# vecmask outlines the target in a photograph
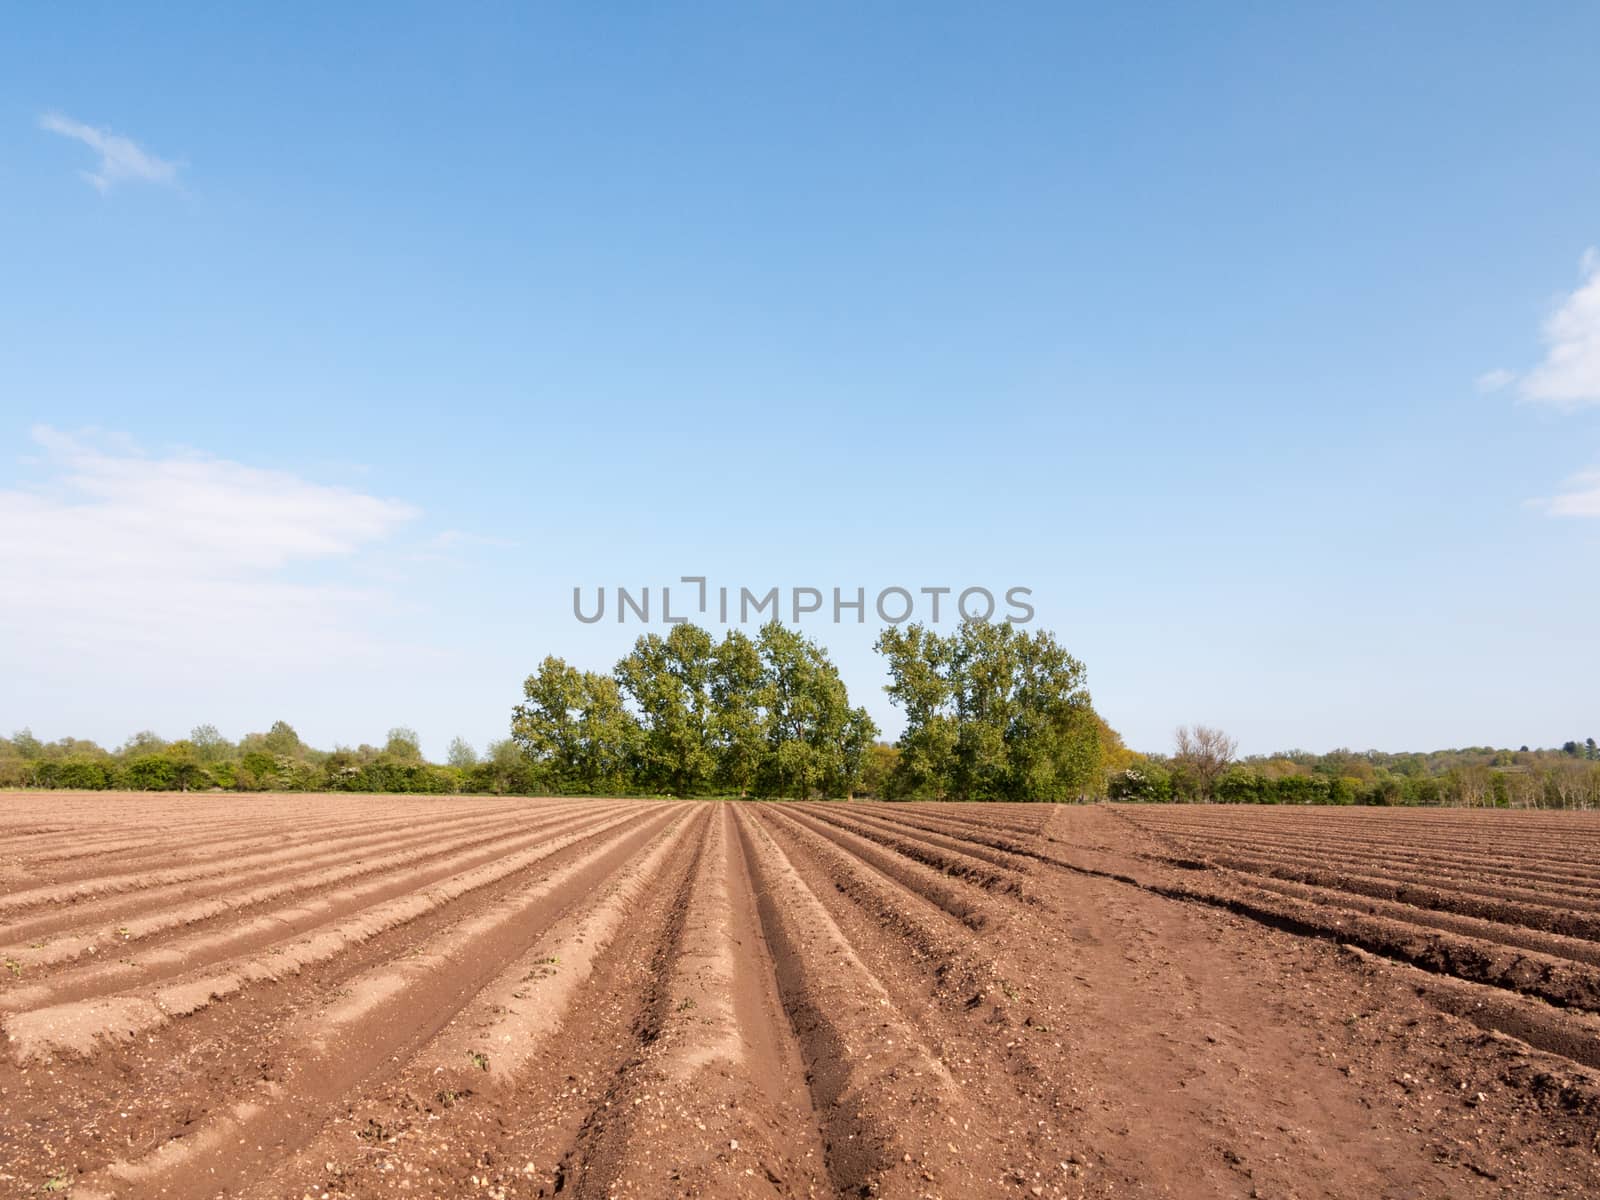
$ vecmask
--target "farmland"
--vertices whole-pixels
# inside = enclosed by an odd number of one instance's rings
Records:
[[[1128,1196],[1585,1196],[1600,1187],[1600,813],[1112,806],[763,803],[343,796],[147,796],[19,793],[0,796],[0,1194],[96,1196]]]

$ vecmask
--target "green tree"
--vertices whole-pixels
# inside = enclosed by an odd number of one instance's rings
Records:
[[[865,795],[880,800],[891,798],[893,794],[891,786],[896,774],[901,753],[899,749],[891,744],[876,741],[866,749],[863,761],[860,788]]]
[[[218,762],[227,757],[232,747],[213,724],[202,724],[193,729],[188,740],[200,762],[207,764]]]
[[[170,767],[171,787],[184,791],[208,783],[198,748],[192,740],[181,740],[172,743],[165,748],[163,755]]]
[[[512,737],[529,758],[541,766],[559,789],[595,792],[630,790],[639,727],[625,706],[617,681],[609,676],[579,671],[552,655],[524,683],[525,701],[513,710]]]
[[[716,764],[716,784],[744,796],[755,785],[766,746],[760,700],[764,674],[759,646],[741,631],[731,629],[714,650],[710,686],[711,711],[709,727]]]
[[[589,792],[599,794],[636,790],[636,769],[639,728],[633,716],[627,709],[617,681],[611,676],[585,671],[580,677],[582,685],[578,727],[581,751],[579,781]]]
[[[1203,725],[1178,727],[1175,736],[1176,747],[1172,760],[1176,771],[1182,775],[1192,790],[1192,798],[1204,802],[1213,798],[1217,782],[1233,761],[1237,751],[1237,741],[1221,730]]]
[[[517,766],[526,762],[523,750],[512,737],[490,742],[487,748],[487,761],[497,767],[508,768]]]
[[[687,622],[674,625],[665,638],[653,633],[639,637],[631,653],[617,663],[615,675],[620,688],[637,709],[640,731],[638,742],[640,781],[646,787],[664,789],[681,796],[705,792],[717,769],[712,689],[715,659],[712,637],[703,629]]]
[[[1011,738],[1014,722],[1026,720],[1017,692],[1021,667],[1019,637],[1011,624],[965,621],[951,638],[949,657],[957,733],[952,782],[954,794],[966,799],[987,800],[1006,797],[1013,768],[1028,772],[1033,764],[1020,762],[1023,752],[1036,748],[1024,745],[1028,738]],[[1011,761],[1014,742],[1020,759]]]
[[[524,682],[524,702],[513,709],[512,738],[529,758],[545,767],[559,786],[571,785],[578,779],[583,759],[577,715],[583,704],[583,678],[580,672],[555,656],[546,656],[535,673]]]
[[[267,791],[279,786],[279,761],[286,761],[263,749],[256,749],[243,752],[235,766],[234,786],[237,791]]]
[[[1006,799],[1067,800],[1100,790],[1107,736],[1120,742],[1093,710],[1086,684],[1086,669],[1045,630],[1032,634],[1012,634],[1015,667],[1011,696],[1003,708],[1009,720],[1005,736],[1007,765],[1001,793]]]
[[[296,756],[302,753],[304,746],[294,728],[284,721],[278,720],[273,723],[269,730],[260,740],[263,748],[270,754],[279,755]]]
[[[131,735],[118,751],[119,756],[127,758],[155,754],[162,750],[168,743],[153,731],[145,730]]]
[[[758,787],[766,794],[804,797],[812,795],[839,796],[849,793],[859,779],[864,755],[877,730],[864,709],[850,707],[846,687],[824,649],[797,631],[773,620],[761,629],[757,642],[763,666],[763,679],[758,694],[763,715],[765,750],[758,773]]]
[[[894,785],[899,793],[943,800],[955,786],[957,746],[961,736],[954,700],[958,684],[952,673],[953,644],[918,623],[887,628],[877,640],[876,650],[886,658],[891,681],[885,689],[893,702],[905,713],[906,726],[897,744],[899,754]]]
[[[118,773],[120,786],[132,790],[154,791],[171,790],[177,787],[175,765],[162,753],[136,755],[127,761]]]
[[[965,800],[1064,800],[1101,790],[1108,730],[1093,711],[1085,681],[1085,668],[1047,632],[1023,633],[1010,624],[967,620],[953,633],[943,637],[918,624],[887,629],[876,644],[890,671],[889,696],[907,715],[895,785],[902,793]]]
[[[463,770],[467,770],[477,765],[479,761],[479,756],[472,746],[463,738],[458,736],[451,741],[447,753],[447,761],[450,766]]]
[[[423,761],[419,736],[413,728],[402,726],[395,726],[388,731],[384,752],[387,756],[401,763],[415,764]]]

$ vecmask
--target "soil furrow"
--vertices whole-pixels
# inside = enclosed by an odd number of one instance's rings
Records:
[[[757,906],[765,939],[772,949],[779,992],[807,1063],[813,1102],[822,1119],[829,1175],[838,1191],[853,1195],[914,1196],[930,1192],[957,1195],[986,1195],[1000,1181],[984,1146],[956,1159],[943,1148],[963,1138],[960,1115],[968,1111],[947,1066],[924,1045],[882,984],[865,966],[828,911],[762,825],[741,811],[738,819],[740,839],[755,881]]]
[[[914,832],[918,840],[1020,874],[1026,874],[1030,868],[1028,861],[1015,855],[942,833],[889,820],[876,813],[858,806],[843,806],[836,804],[807,804],[794,806],[819,816],[846,811],[853,826],[868,827],[887,833],[906,836]]]
[[[1459,856],[1418,859],[1410,856],[1370,854],[1358,856],[1331,853],[1315,843],[1293,846],[1267,839],[1166,837],[1178,857],[1213,858],[1222,861],[1233,858],[1269,861],[1284,865],[1385,877],[1425,874],[1432,880],[1469,887],[1478,884],[1528,891],[1585,906],[1600,903],[1600,888],[1588,885],[1569,873],[1508,872]]]
[[[605,1120],[590,1122],[574,1162],[572,1190],[576,1197],[655,1197],[675,1194],[738,1197],[819,1196],[830,1193],[818,1118],[806,1102],[804,1063],[777,996],[770,960],[751,908],[747,869],[727,805],[719,805],[707,825],[677,953],[666,987],[666,1003],[657,1034],[615,1092]]]
[[[302,846],[286,849],[279,848],[236,857],[208,860],[194,865],[150,871],[121,872],[115,875],[93,877],[64,884],[54,884],[0,896],[0,913],[13,914],[46,905],[59,909],[82,901],[130,891],[142,892],[169,885],[186,885],[202,879],[220,877],[233,878],[238,873],[259,867],[280,866],[292,871],[304,852]]]
[[[887,829],[878,824],[855,819],[840,812],[837,807],[790,805],[788,810],[828,824],[885,847],[944,874],[978,886],[984,890],[1022,894],[1024,885],[1017,871],[969,853],[964,849],[941,845],[940,840],[954,844],[955,840],[928,833],[911,834],[903,830]]]
[[[1126,1196],[1589,1200],[1600,1184],[1600,936],[1585,937],[1600,871],[1600,814],[886,803],[20,793],[0,803],[0,1017],[0,1194],[197,1200],[366,1200],[383,1194],[512,1200],[829,1197],[1109,1200]]]
[[[10,1053],[19,1063],[56,1054],[92,1054],[101,1041],[127,1040],[148,1033],[176,1017],[184,1017],[255,984],[273,981],[335,958],[348,949],[523,870],[582,839],[592,837],[633,818],[632,809],[624,816],[611,816],[597,824],[539,842],[532,848],[490,864],[475,867],[330,923],[322,923],[309,934],[258,955],[209,965],[204,974],[170,981],[153,990],[117,993],[10,1014],[3,1022]]]
[[[840,827],[792,810],[779,809],[782,818],[800,825],[820,837],[847,849],[851,854],[896,880],[909,891],[930,902],[973,929],[981,929],[989,920],[989,906],[975,894],[922,863],[902,854],[889,850],[862,836]]]
[[[169,945],[163,934],[193,930],[221,917],[237,918],[266,903],[373,877],[412,878],[399,873],[419,863],[436,870],[441,862],[454,862],[458,867],[520,846],[539,830],[552,830],[584,820],[583,813],[537,821],[523,821],[445,840],[424,839],[414,848],[381,854],[319,856],[309,866],[321,861],[345,862],[318,870],[272,870],[263,884],[251,871],[234,881],[213,886],[172,885],[72,907],[44,920],[7,926],[2,934],[17,940],[0,947],[0,954],[21,964],[27,979],[34,979],[36,971],[72,963],[84,956],[112,952],[124,958],[123,950]],[[19,1006],[11,997],[0,995],[0,1008]],[[264,928],[275,928],[269,917]]]
[[[406,1058],[439,1030],[564,911],[615,871],[673,819],[673,810],[657,810],[641,815],[636,811],[609,828],[610,836],[567,867],[518,888],[442,930],[401,959],[383,964],[348,981],[333,1003],[301,1013],[288,1029],[288,1050],[279,1066],[280,1076],[234,1106],[179,1145],[169,1142],[137,1161],[112,1164],[86,1182],[86,1189],[177,1197],[211,1194],[255,1177],[315,1138],[341,1098],[386,1061]]]

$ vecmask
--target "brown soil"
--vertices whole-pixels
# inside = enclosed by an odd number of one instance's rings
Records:
[[[1600,814],[951,805],[665,803],[630,801],[294,796],[196,797],[0,793],[0,1195],[215,1197],[856,1197],[1581,1197],[1600,1194]]]

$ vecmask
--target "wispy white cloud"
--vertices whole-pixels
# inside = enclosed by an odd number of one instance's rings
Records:
[[[79,141],[94,150],[100,156],[97,170],[79,172],[84,179],[103,193],[119,182],[138,181],[169,185],[176,183],[178,165],[149,153],[132,140],[106,129],[94,127],[52,111],[40,117],[39,124],[42,129]]]
[[[133,662],[205,663],[213,670],[283,667],[373,657],[383,652],[372,629],[374,616],[393,606],[394,596],[358,582],[357,566],[363,553],[382,544],[419,514],[409,504],[191,452],[150,457],[122,443],[38,427],[33,434],[43,478],[37,486],[0,490],[0,626],[15,632],[0,659],[28,658],[64,670],[66,658],[84,657],[109,669]]]
[[[1486,372],[1479,376],[1475,382],[1477,389],[1483,393],[1490,393],[1502,390],[1517,380],[1513,372],[1503,369],[1495,369]]]
[[[1553,497],[1534,502],[1537,507],[1554,517],[1577,517],[1600,518],[1600,469],[1579,473],[1567,482],[1567,490]]]
[[[1485,372],[1475,382],[1480,393],[1496,392],[1516,384],[1520,399],[1569,411],[1600,404],[1600,251],[1590,247],[1580,259],[1581,284],[1561,299],[1543,325],[1544,358],[1533,368],[1521,374],[1499,368]],[[1555,517],[1600,517],[1600,469],[1573,476],[1558,495],[1526,501],[1528,507]]]
[[[1545,359],[1521,378],[1519,391],[1525,399],[1571,409],[1600,404],[1600,253],[1591,247],[1581,261],[1582,283],[1564,298],[1544,325],[1542,339],[1545,345]]]

